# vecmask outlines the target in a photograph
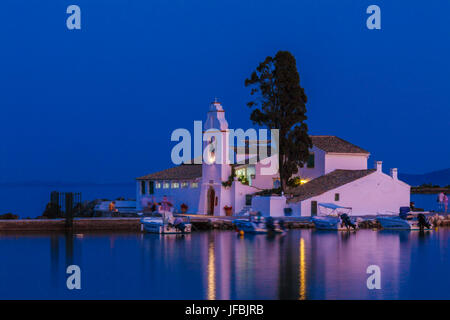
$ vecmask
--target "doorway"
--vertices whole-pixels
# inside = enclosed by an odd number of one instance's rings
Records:
[[[213,188],[211,187],[210,187],[207,194],[207,214],[210,215],[214,215],[215,199],[215,192]]]

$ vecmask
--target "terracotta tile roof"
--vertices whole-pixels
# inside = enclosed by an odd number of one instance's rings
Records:
[[[347,141],[336,136],[324,135],[315,135],[311,136],[310,135],[313,145],[327,152],[336,153],[356,153],[369,154],[369,152]],[[234,146],[233,148],[236,153],[241,154],[247,154],[245,146]],[[256,155],[256,148],[252,150],[254,150]]]
[[[313,145],[326,152],[337,153],[358,153],[369,154],[369,152],[351,143],[336,136],[311,136],[312,141]]]
[[[322,176],[321,176],[306,183],[300,186],[287,190],[287,193],[290,193],[294,195],[288,202],[298,202],[316,196],[364,177],[376,171],[375,169],[361,170],[343,170],[339,169]]]
[[[164,170],[137,178],[137,180],[191,180],[202,176],[202,164],[182,164],[182,165]]]

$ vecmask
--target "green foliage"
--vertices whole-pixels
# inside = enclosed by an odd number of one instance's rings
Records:
[[[280,188],[266,189],[258,192],[253,195],[256,195],[264,196],[275,195],[281,195],[281,186]]]
[[[242,175],[238,177],[238,182],[239,180],[242,184],[247,185],[249,184],[249,182],[246,176]]]
[[[227,180],[222,182],[222,186],[226,188],[231,187],[235,177],[236,177],[236,175],[234,167],[232,167],[230,176],[229,176]]]
[[[298,172],[298,168],[303,166],[309,156],[309,149],[313,146],[307,131],[306,118],[306,107],[307,97],[303,89],[300,85],[300,78],[298,73],[294,56],[289,51],[280,51],[273,57],[268,57],[262,62],[245,82],[245,86],[251,86],[251,94],[255,99],[246,104],[253,109],[251,116],[253,123],[266,126],[270,129],[279,129],[279,144],[278,148],[280,181],[282,190],[286,189],[287,182],[292,175]]]
[[[291,187],[295,187],[300,185],[301,184],[301,180],[300,177],[296,176],[298,177],[290,178],[289,181],[288,179],[287,186]]]
[[[421,185],[420,186],[420,187],[427,188],[440,188],[440,186],[438,185],[434,185],[431,183],[425,183]]]
[[[11,213],[4,213],[6,214],[1,214],[0,216],[0,220],[14,220],[19,219],[19,216]]]

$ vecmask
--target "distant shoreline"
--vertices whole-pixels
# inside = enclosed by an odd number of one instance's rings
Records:
[[[70,182],[66,183],[60,182],[43,182],[35,181],[37,182],[30,181],[32,182],[0,182],[0,187],[44,187],[42,186],[49,187],[88,187],[95,186],[93,187],[102,186],[133,186],[136,184],[133,182],[98,182],[100,183],[92,182]]]
[[[444,187],[422,187],[418,186],[420,187],[411,187],[411,194],[437,194],[442,192],[446,193],[450,193],[450,188]]]

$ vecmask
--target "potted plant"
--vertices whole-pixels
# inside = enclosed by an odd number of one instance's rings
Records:
[[[181,213],[186,213],[188,209],[188,206],[184,203],[182,203],[180,207],[181,209]]]
[[[228,205],[224,206],[224,211],[225,209],[226,216],[232,216],[232,206],[226,206]]]

